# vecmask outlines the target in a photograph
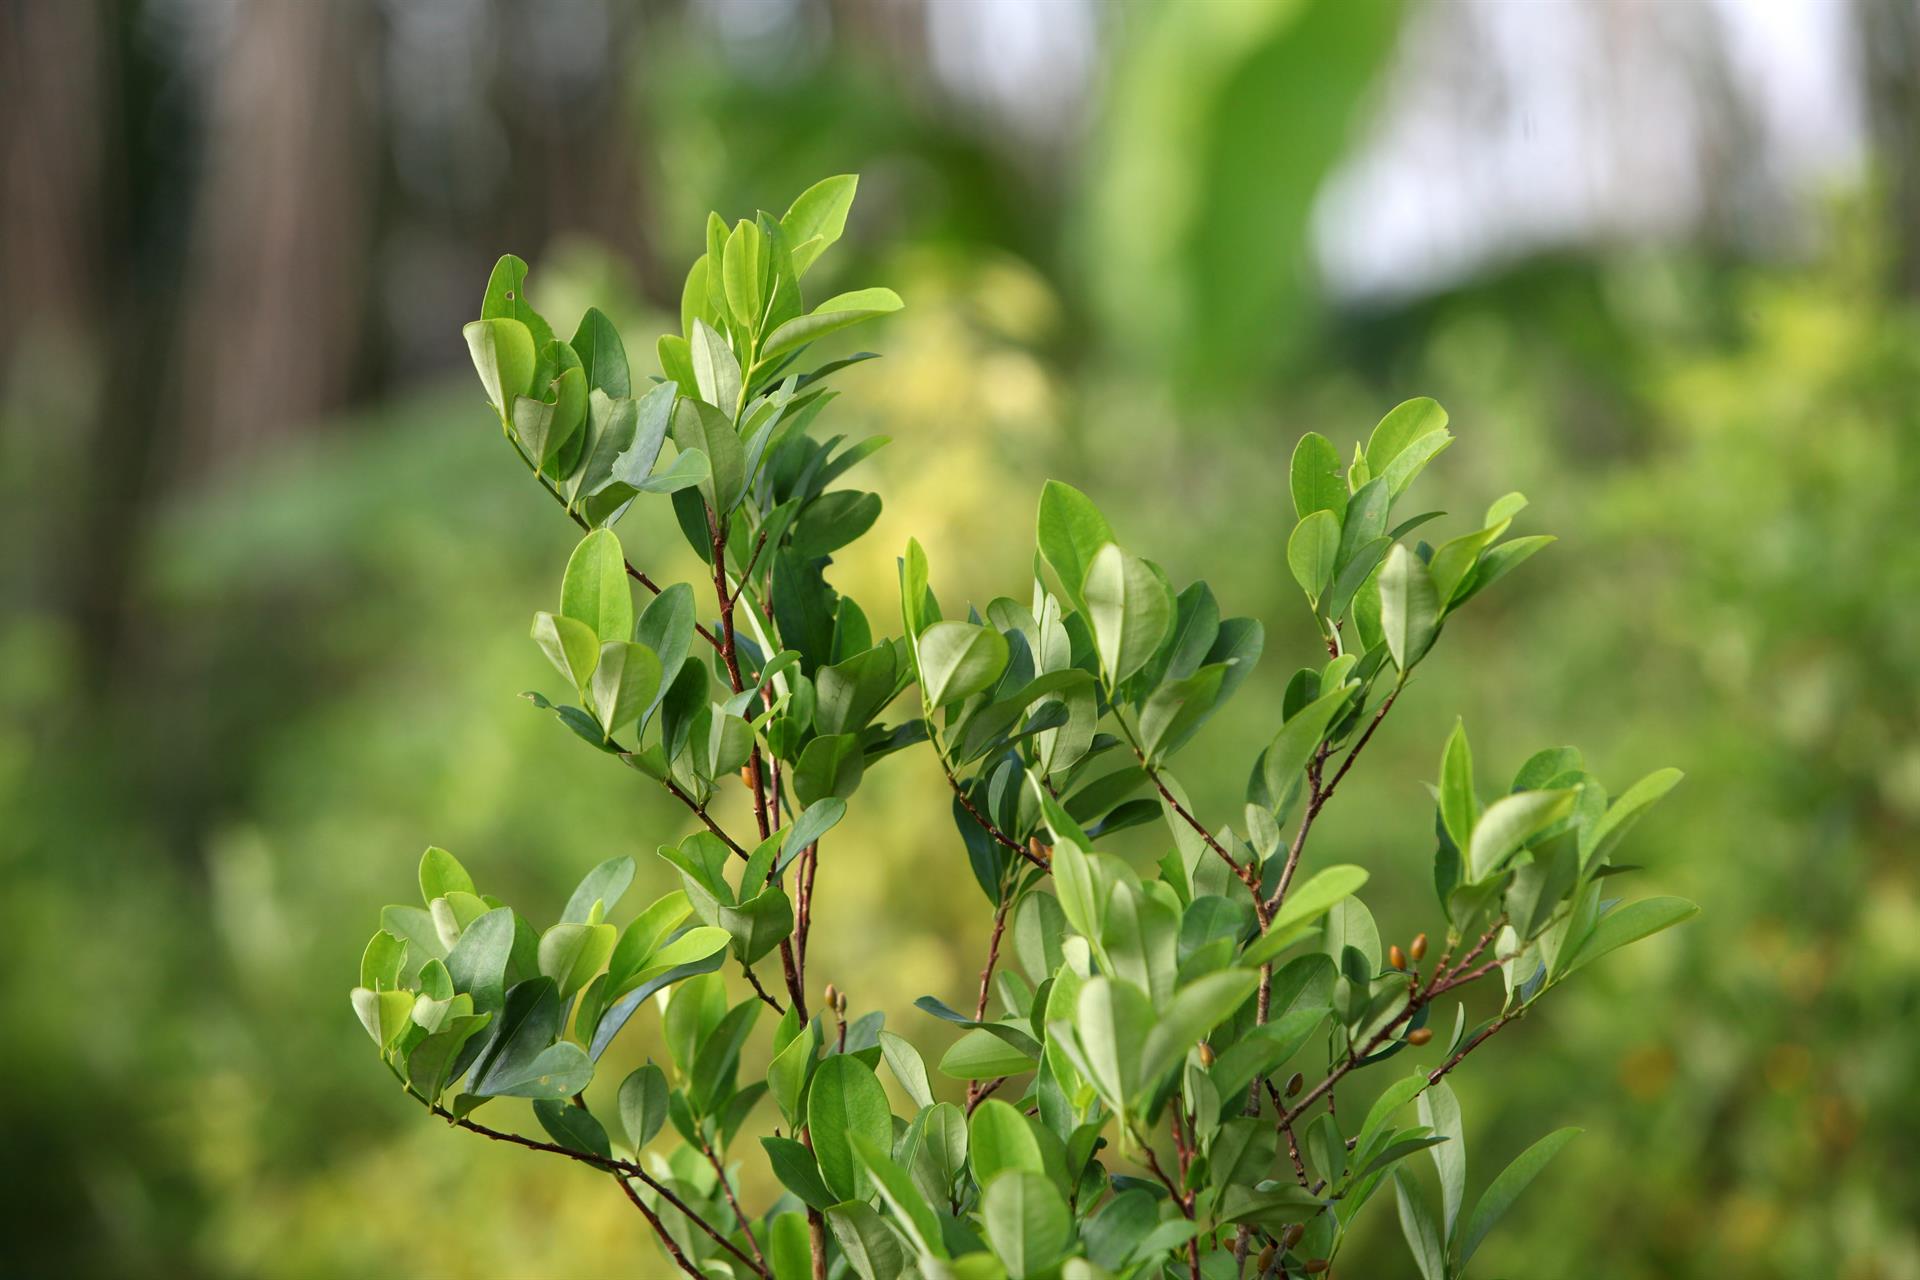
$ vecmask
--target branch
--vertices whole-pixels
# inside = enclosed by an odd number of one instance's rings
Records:
[[[436,1104],[428,1104],[409,1088],[408,1094],[427,1105],[430,1112],[449,1121],[452,1125],[494,1140],[506,1142],[532,1150],[554,1153],[629,1178],[637,1179],[671,1205],[705,1234],[761,1276],[766,1277],[768,1273],[755,1265],[749,1257],[668,1188],[636,1163],[578,1151],[571,1148],[494,1129],[454,1115]],[[654,1216],[648,1213],[671,1252],[679,1256],[678,1250]],[[691,1275],[698,1277],[702,1274],[683,1262],[682,1266]]]
[[[747,1240],[763,1275],[768,1273],[766,1260],[737,1198],[720,1160],[710,1144],[703,1144],[702,1149],[715,1173],[721,1188],[735,1216],[737,1225]]]
[[[742,964],[742,969],[750,985],[758,997],[772,1008],[776,1014],[784,1014],[784,1008],[778,1000],[766,991],[751,966]]]
[[[698,803],[671,779],[662,779],[664,787],[702,821],[709,831],[720,839],[738,856],[744,860],[749,858],[750,854],[712,819],[705,806]]]
[[[1012,851],[1033,865],[1043,870],[1048,870],[1048,864],[1036,856],[1026,847],[1002,831],[972,803],[948,762],[944,750],[934,738],[938,757],[948,783],[953,793],[966,812],[995,842]],[[932,727],[930,721],[928,725],[931,734]]]

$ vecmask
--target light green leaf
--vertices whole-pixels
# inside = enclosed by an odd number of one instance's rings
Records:
[[[1041,555],[1054,570],[1070,600],[1078,607],[1085,607],[1081,589],[1095,555],[1103,545],[1114,541],[1112,530],[1104,517],[1084,493],[1059,481],[1048,480],[1042,489],[1037,518],[1037,544]]]
[[[937,709],[959,702],[990,687],[1003,673],[1010,653],[1006,638],[993,629],[966,622],[944,621],[933,624],[919,638],[920,680],[930,707]]]
[[[1441,815],[1444,827],[1457,848],[1465,849],[1469,847],[1479,808],[1474,787],[1471,751],[1462,720],[1457,719],[1455,727],[1446,744],[1441,761],[1439,786]]]
[[[552,664],[584,697],[599,658],[599,642],[591,626],[576,619],[541,611],[535,614],[531,635]]]
[[[739,409],[742,391],[742,373],[738,362],[726,339],[703,321],[696,319],[694,332],[689,335],[690,352],[695,386],[701,399],[723,417],[731,431],[734,417]]]
[[[793,268],[796,276],[803,276],[820,254],[838,240],[843,233],[847,215],[856,193],[859,176],[848,174],[826,178],[810,187],[795,200],[781,220],[781,227],[793,249]]]
[[[1303,883],[1293,885],[1269,925],[1267,932],[1243,953],[1242,964],[1257,966],[1265,963],[1280,952],[1292,940],[1285,935],[1296,926],[1310,922],[1331,909],[1334,905],[1356,893],[1368,880],[1369,872],[1355,865],[1343,864],[1325,868]]]
[[[1448,1280],[1446,1254],[1442,1236],[1430,1205],[1416,1183],[1409,1178],[1404,1170],[1395,1170],[1394,1177],[1400,1224],[1422,1280]]]
[[[590,388],[601,391],[609,398],[617,401],[631,396],[631,373],[624,347],[616,329],[606,315],[596,307],[589,307],[583,315],[570,344],[579,359]]]
[[[895,1077],[917,1105],[922,1108],[931,1107],[934,1101],[929,1079],[924,1062],[916,1048],[904,1038],[892,1032],[882,1030],[879,1035],[883,1055]]]
[[[631,640],[634,627],[634,609],[626,575],[624,554],[617,535],[610,529],[597,529],[583,538],[570,556],[562,586],[560,615],[577,620],[592,629],[600,642]]]
[[[1296,516],[1302,520],[1317,511],[1329,511],[1339,519],[1347,507],[1348,490],[1343,476],[1339,452],[1324,435],[1310,431],[1299,440],[1292,457],[1290,472],[1290,485]]]
[[[1341,535],[1340,519],[1333,511],[1322,509],[1310,513],[1299,521],[1289,538],[1287,556],[1290,569],[1311,603],[1317,606],[1333,576]]]
[[[981,1102],[967,1122],[967,1146],[976,1182],[983,1185],[1005,1170],[1022,1170],[1043,1175],[1046,1167],[1043,1152],[1032,1126],[1020,1110],[1000,1099],[990,1098]]]
[[[761,353],[761,360],[770,360],[826,335],[876,317],[897,311],[904,305],[897,294],[887,288],[869,288],[835,296],[822,303],[810,313],[785,322],[768,335]]]
[[[363,987],[355,987],[351,994],[352,1005],[363,1026],[383,1052],[393,1046],[411,1025],[411,1014],[415,1001],[415,993],[405,990],[376,991]]]
[[[536,360],[536,346],[527,326],[515,320],[505,318],[475,321],[464,326],[463,331],[473,362],[491,403],[503,422],[507,421],[514,398],[527,395],[531,388]]]
[[[988,1242],[1013,1280],[1037,1275],[1056,1263],[1072,1241],[1072,1221],[1068,1208],[1058,1189],[1044,1176],[1025,1170],[1009,1170],[987,1182],[981,1198],[981,1218]]]
[[[1144,560],[1128,554],[1111,541],[1096,552],[1080,588],[1101,661],[1111,688],[1119,685],[1152,658],[1171,625],[1175,604],[1166,584]]]
[[[1178,1063],[1190,1049],[1250,998],[1260,984],[1257,971],[1230,969],[1204,976],[1178,990],[1149,1030],[1140,1051],[1139,1077],[1142,1086],[1151,1086]]]
[[[676,403],[672,421],[673,439],[683,458],[689,451],[705,455],[709,478],[699,483],[707,504],[723,514],[731,512],[745,490],[745,457],[740,438],[726,414],[702,400],[682,396]],[[672,471],[683,465],[677,457]]]
[[[949,1257],[942,1235],[939,1218],[905,1172],[894,1161],[886,1148],[862,1135],[851,1135],[850,1143],[856,1158],[865,1169],[874,1186],[893,1212],[895,1222],[904,1232],[919,1254],[936,1258]]]
[[[1332,690],[1320,696],[1285,721],[1264,754],[1263,761],[1264,780],[1269,794],[1277,803],[1312,759],[1326,731],[1354,695],[1352,689],[1343,687]]]
[[[1699,913],[1699,907],[1693,902],[1675,897],[1658,897],[1638,901],[1616,908],[1600,918],[1579,948],[1568,967],[1568,972],[1591,963],[1612,951],[1688,920]]]
[[[554,980],[563,1001],[587,985],[611,956],[616,940],[616,931],[612,925],[561,923],[553,926],[541,936],[538,947],[538,971]]]
[[[1583,834],[1582,870],[1596,865],[1608,856],[1642,815],[1677,785],[1684,776],[1680,769],[1664,768],[1649,774],[1635,783],[1613,801],[1599,821]]]
[[[765,301],[764,284],[767,248],[765,236],[753,222],[742,218],[736,225],[726,243],[723,262],[723,286],[733,317],[745,332],[758,333]]]
[[[962,1035],[943,1056],[939,1064],[940,1073],[951,1078],[966,1080],[988,1080],[1032,1070],[1036,1064],[1033,1059],[987,1029],[975,1027]]]
[[[1495,873],[1529,840],[1570,813],[1578,797],[1579,788],[1520,792],[1502,798],[1489,805],[1476,824],[1469,844],[1467,862],[1469,879],[1477,882]]]
[[[1438,601],[1432,583],[1419,559],[1403,545],[1394,545],[1379,572],[1380,624],[1396,667],[1403,672],[1409,670],[1428,650],[1436,633],[1439,615]]]
[[[432,900],[456,891],[471,894],[478,892],[469,874],[456,858],[446,850],[430,846],[423,854],[419,867],[418,878],[424,902],[431,904]]]
[[[1117,1108],[1123,1108],[1141,1088],[1141,1050],[1154,1026],[1155,1014],[1147,995],[1131,984],[1098,975],[1084,983],[1075,1010],[1074,1027],[1094,1083],[1106,1099]]]
[[[1427,397],[1418,397],[1402,402],[1386,414],[1369,437],[1366,450],[1366,459],[1369,473],[1374,476],[1386,475],[1390,464],[1411,445],[1427,436],[1445,432],[1448,422],[1448,414],[1437,402]]]
[[[600,646],[598,662],[592,673],[590,695],[594,710],[605,732],[611,736],[652,705],[661,686],[662,672],[659,656],[643,645],[629,641],[609,641]]]
[[[1421,1122],[1446,1141],[1427,1149],[1438,1173],[1442,1194],[1442,1237],[1452,1240],[1463,1201],[1466,1175],[1466,1156],[1461,1115],[1457,1099],[1446,1081],[1442,1079],[1419,1096],[1418,1111]]]

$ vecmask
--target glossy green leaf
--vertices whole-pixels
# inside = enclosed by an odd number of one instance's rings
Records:
[[[812,185],[794,201],[781,220],[781,227],[792,246],[793,268],[796,276],[803,276],[820,254],[840,238],[857,188],[858,176],[849,174],[830,177]]]
[[[834,1207],[840,1200],[826,1184],[821,1175],[819,1165],[812,1151],[799,1141],[777,1136],[760,1138],[774,1174],[782,1186],[813,1208],[824,1210]]]
[[[1246,970],[1228,970],[1204,976],[1177,990],[1152,1025],[1140,1048],[1140,1079],[1143,1085],[1153,1084],[1183,1058],[1189,1050],[1252,997],[1259,984],[1259,973]]]
[[[452,854],[438,847],[429,847],[422,855],[418,875],[423,901],[429,904],[435,899],[456,891],[472,894],[477,892],[470,875]]]
[[[1586,965],[1619,948],[1686,921],[1699,913],[1699,907],[1693,902],[1675,897],[1658,897],[1638,901],[1615,908],[1599,919],[1567,967],[1569,971]]]
[[[967,1032],[949,1048],[939,1063],[939,1072],[951,1078],[973,1081],[994,1079],[1003,1076],[1027,1072],[1035,1067],[1035,1060],[1002,1038],[983,1028],[975,1028]]]
[[[1441,1234],[1443,1239],[1452,1240],[1464,1198],[1466,1175],[1466,1157],[1462,1119],[1458,1102],[1446,1080],[1440,1080],[1419,1096],[1418,1113],[1422,1124],[1447,1141],[1428,1149],[1440,1181],[1442,1196]]]
[[[823,302],[810,313],[780,324],[766,339],[760,356],[764,360],[775,358],[815,340],[864,321],[897,311],[904,305],[897,294],[887,288],[868,288],[838,295]]]
[[[1251,965],[1262,965],[1285,948],[1288,933],[1297,926],[1308,923],[1329,911],[1338,903],[1356,893],[1368,881],[1369,873],[1359,866],[1342,864],[1325,868],[1302,883],[1294,884],[1275,913],[1264,936],[1254,942],[1243,955],[1242,962]]]
[[[890,1148],[893,1134],[892,1119],[885,1093],[871,1069],[857,1057],[836,1053],[817,1067],[808,1094],[808,1122],[813,1139],[815,1155],[828,1186],[842,1199],[859,1199],[871,1194],[871,1181],[853,1154],[850,1139],[854,1134]]]
[[[635,1069],[621,1084],[618,1095],[618,1104],[623,1128],[632,1149],[637,1153],[645,1147],[661,1129],[667,1117],[669,1088],[664,1072],[656,1065],[648,1063]]]
[[[651,650],[635,642],[610,641],[601,645],[591,679],[589,694],[597,717],[608,736],[616,733],[653,705],[661,687],[662,673],[660,659]]]
[[[894,1221],[920,1255],[941,1258],[949,1257],[943,1238],[939,1218],[908,1176],[892,1158],[886,1146],[874,1143],[864,1135],[854,1134],[849,1137],[853,1152],[881,1197],[893,1212]]]
[[[975,1180],[983,1185],[1005,1171],[1017,1169],[1042,1175],[1046,1168],[1044,1154],[1034,1128],[1020,1110],[998,1098],[990,1098],[981,1102],[967,1121],[967,1147]]]
[[[1106,519],[1084,493],[1059,481],[1049,480],[1043,487],[1039,503],[1037,522],[1037,545],[1042,558],[1053,568],[1070,600],[1077,606],[1084,606],[1081,589],[1096,553],[1105,545],[1113,541],[1113,533]]]
[[[1395,1170],[1394,1179],[1401,1227],[1422,1280],[1449,1280],[1444,1239],[1425,1195],[1403,1170]]]
[[[802,751],[793,771],[793,785],[800,802],[809,806],[831,797],[845,800],[858,788],[864,772],[864,758],[856,734],[841,734],[814,738]]]
[[[1310,432],[1301,437],[1292,456],[1290,471],[1290,487],[1296,515],[1301,520],[1318,511],[1328,511],[1338,519],[1346,510],[1348,494],[1339,453],[1327,438],[1319,433]]]
[[[740,438],[726,414],[703,400],[683,397],[676,402],[671,423],[673,439],[682,457],[693,451],[704,456],[709,477],[698,482],[701,494],[708,506],[723,513],[730,512],[739,501],[745,486],[745,454]],[[677,457],[670,473],[685,465],[697,469],[699,464],[682,464]]]
[[[1066,1202],[1050,1180],[1028,1170],[1009,1170],[987,1182],[981,1198],[981,1218],[988,1242],[1013,1280],[1038,1275],[1055,1264],[1066,1251],[1072,1239],[1072,1220]]]
[[[538,950],[539,972],[555,981],[562,1000],[569,999],[591,981],[612,954],[616,940],[616,931],[612,925],[596,924],[559,923],[541,935]]]
[[[526,325],[510,319],[493,319],[472,322],[463,327],[463,333],[476,369],[490,402],[503,422],[509,418],[511,405],[517,397],[525,396],[531,388],[536,360],[535,340]]]
[[[617,536],[610,530],[598,529],[583,538],[569,558],[562,585],[560,614],[587,625],[601,642],[630,640],[634,631],[634,610],[626,573],[624,553]]]
[[[1479,810],[1474,785],[1471,752],[1463,722],[1458,720],[1444,748],[1440,766],[1439,801],[1443,825],[1456,848],[1468,849]]]

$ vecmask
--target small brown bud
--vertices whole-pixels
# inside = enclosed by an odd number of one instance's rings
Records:
[[[1407,1043],[1415,1047],[1423,1046],[1432,1040],[1432,1029],[1423,1027],[1409,1032],[1406,1037]]]
[[[1272,1266],[1275,1250],[1271,1243],[1262,1248],[1255,1261],[1255,1275],[1262,1275]]]
[[[1302,1269],[1306,1274],[1320,1274],[1326,1272],[1331,1264],[1325,1259],[1315,1259],[1306,1263]]]
[[[1304,1075],[1299,1072],[1295,1072],[1288,1081],[1285,1090],[1286,1096],[1290,1097],[1297,1096],[1304,1087]]]
[[[1215,1061],[1215,1055],[1208,1042],[1202,1041],[1198,1046],[1198,1052],[1201,1065],[1205,1068],[1211,1068]]]
[[[1417,963],[1423,959],[1427,951],[1428,940],[1426,933],[1420,933],[1415,936],[1410,945],[1409,953],[1413,961]]]
[[[824,992],[824,999],[828,1008],[837,1010],[840,1006],[841,995],[834,984],[828,983]]]
[[[1305,1231],[1304,1224],[1296,1223],[1289,1226],[1281,1238],[1282,1247],[1290,1249],[1296,1246],[1304,1235]]]
[[[1406,956],[1402,949],[1399,945],[1395,944],[1389,947],[1388,962],[1395,970],[1405,970],[1407,963]]]
[[[754,781],[750,767],[744,765],[739,771],[739,775],[743,784],[751,787]]]
[[[1030,836],[1028,850],[1032,857],[1043,865],[1050,864],[1051,856],[1051,848],[1039,840],[1037,836]]]

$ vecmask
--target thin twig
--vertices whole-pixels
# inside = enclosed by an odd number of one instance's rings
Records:
[[[702,1149],[734,1214],[738,1227],[747,1240],[762,1273],[766,1273],[768,1269],[765,1257],[742,1209],[722,1163],[710,1143],[702,1143]]]

